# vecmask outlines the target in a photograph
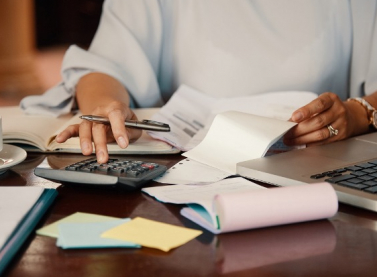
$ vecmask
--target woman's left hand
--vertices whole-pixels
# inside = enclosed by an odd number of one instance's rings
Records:
[[[299,123],[284,135],[284,143],[289,146],[296,145],[305,145],[309,146],[329,143],[335,141],[344,139],[351,136],[355,133],[357,119],[355,114],[350,110],[350,102],[343,102],[335,93],[327,92],[322,94],[317,98],[308,104],[295,111],[290,120]]]

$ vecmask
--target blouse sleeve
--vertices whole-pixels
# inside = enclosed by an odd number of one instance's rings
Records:
[[[27,113],[50,114],[56,116],[69,112],[75,105],[74,99],[76,86],[81,77],[92,72],[100,72],[110,75],[122,83],[130,93],[132,105],[136,107],[150,107],[162,105],[162,101],[158,81],[159,68],[162,39],[162,23],[161,10],[158,1],[150,0],[107,0],[104,4],[99,27],[89,49],[84,50],[76,46],[71,46],[66,53],[62,65],[62,82],[41,95],[30,96],[23,99],[20,106]]]
[[[350,97],[358,97],[371,94],[377,91],[377,2],[373,0],[363,0],[361,5],[359,0],[352,0],[351,5],[353,21],[353,46],[352,59],[350,71]]]

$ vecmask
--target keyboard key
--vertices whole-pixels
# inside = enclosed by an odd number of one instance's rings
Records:
[[[368,180],[362,183],[363,184],[369,186],[376,186],[377,185],[377,181],[372,180]]]
[[[364,191],[372,193],[377,193],[377,184],[376,186],[370,187],[365,189]]]
[[[344,167],[348,170],[351,171],[355,171],[362,170],[362,168],[357,166],[351,166],[347,167]]]
[[[355,171],[351,173],[352,175],[357,176],[362,176],[368,174],[362,170],[363,171]]]
[[[363,180],[358,178],[351,178],[353,179],[349,179],[346,181],[356,184],[358,184],[363,182]]]
[[[361,184],[357,184],[346,181],[343,181],[338,184],[340,185],[356,189],[361,190],[368,188],[368,186]]]
[[[373,167],[376,165],[369,163],[363,163],[361,164],[357,164],[357,167],[368,168]]]
[[[327,176],[330,177],[335,177],[343,175],[341,173],[333,172],[332,173],[328,173]]]
[[[316,174],[309,177],[312,179],[318,179],[322,178],[326,176],[326,174],[320,173],[322,174]]]
[[[360,176],[357,178],[367,181],[375,179],[374,177],[367,175],[362,175],[364,176]]]
[[[361,170],[363,171],[356,171],[359,172],[364,172],[369,174],[372,173],[376,173],[377,171],[375,169],[371,168],[367,168],[365,169]]]
[[[367,162],[375,165],[377,165],[377,159],[375,160],[374,160]]]
[[[325,181],[332,183],[338,183],[342,181],[348,180],[349,179],[354,178],[354,176],[349,174],[345,174],[347,175],[343,175],[327,179]]]

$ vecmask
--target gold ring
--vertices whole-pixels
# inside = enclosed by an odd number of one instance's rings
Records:
[[[330,124],[328,125],[327,126],[327,127],[329,131],[329,138],[333,137],[335,134],[335,136],[338,135],[338,129],[333,128]]]

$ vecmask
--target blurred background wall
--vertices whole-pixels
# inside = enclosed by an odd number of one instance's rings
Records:
[[[47,89],[60,81],[60,67],[64,53],[69,45],[76,44],[84,48],[88,47],[93,37],[99,22],[103,0],[0,0],[0,106],[9,105],[17,105],[23,96],[42,93]]]

